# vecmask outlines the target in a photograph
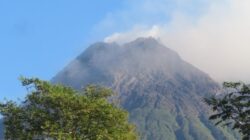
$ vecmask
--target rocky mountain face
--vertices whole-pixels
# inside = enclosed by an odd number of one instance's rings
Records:
[[[55,83],[60,83],[80,89],[88,84],[98,84],[110,87],[117,93],[122,107],[129,111],[131,122],[136,124],[142,140],[222,140],[237,139],[230,130],[228,130],[216,127],[208,120],[209,108],[203,103],[202,98],[215,92],[219,87],[208,75],[186,62],[175,52],[166,47],[153,38],[139,38],[134,41],[123,45],[119,45],[115,43],[97,43],[92,45],[88,48],[60,72],[51,81]]]

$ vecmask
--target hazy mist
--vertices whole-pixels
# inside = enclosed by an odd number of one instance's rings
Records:
[[[208,73],[211,77],[220,82],[230,80],[237,81],[239,80],[249,82],[250,80],[250,39],[249,40],[250,32],[250,1],[246,0],[228,0],[223,2],[213,1],[209,1],[205,10],[201,10],[201,15],[197,16],[191,15],[178,10],[172,11],[170,21],[165,23],[155,24],[153,26],[135,25],[130,30],[123,32],[118,32],[105,38],[104,41],[109,42],[117,42],[121,44],[132,40],[138,37],[144,37],[151,36],[161,40],[161,42],[170,48],[177,51],[182,58]],[[160,7],[158,12],[164,12]]]

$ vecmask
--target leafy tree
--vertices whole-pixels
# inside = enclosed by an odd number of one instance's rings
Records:
[[[74,140],[119,140],[134,140],[138,138],[135,132],[135,126],[129,123],[128,122],[128,113],[113,104],[108,102],[108,98],[113,94],[112,90],[98,86],[88,86],[80,93],[71,88],[60,85],[53,85],[48,82],[39,80],[35,78],[29,79],[22,78],[22,83],[28,90],[28,94],[23,102],[19,103],[11,101],[7,101],[4,103],[0,103],[0,113],[4,116],[5,132],[5,139],[21,139],[25,140],[32,139],[43,139]]]
[[[217,120],[216,125],[221,124],[224,126],[230,126],[234,129],[238,129],[239,131],[243,136],[243,140],[249,140],[250,138],[250,86],[240,82],[224,82],[223,85],[225,93],[221,94],[216,97],[215,96],[207,98],[205,98],[205,102],[212,107],[212,110],[217,112],[215,114],[211,115],[209,119],[213,120]]]

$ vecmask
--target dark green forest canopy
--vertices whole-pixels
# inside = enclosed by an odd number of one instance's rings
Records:
[[[24,101],[20,105],[13,101],[9,101],[0,104],[0,113],[4,116],[5,132],[5,139],[31,139],[35,138],[70,139],[79,139],[100,140],[104,139],[109,140],[136,140],[138,137],[135,131],[135,126],[128,122],[128,113],[118,107],[114,104],[108,102],[107,98],[113,95],[112,90],[98,86],[88,86],[80,93],[71,88],[60,85],[53,85],[48,82],[39,80],[35,78],[29,79],[22,78],[22,84],[26,87],[29,92]]]

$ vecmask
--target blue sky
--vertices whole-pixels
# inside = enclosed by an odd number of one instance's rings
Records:
[[[20,85],[19,76],[33,77],[37,77],[45,80],[49,80],[58,72],[80,53],[90,44],[97,41],[101,41],[108,36],[115,41],[120,40],[112,36],[118,33],[122,39],[135,34],[139,32],[143,34],[151,31],[152,27],[157,27],[157,32],[165,44],[180,53],[185,59],[199,68],[220,79],[224,79],[228,77],[232,79],[241,79],[249,75],[250,67],[250,62],[243,61],[249,58],[248,54],[250,43],[248,38],[242,38],[242,36],[249,36],[250,13],[248,0],[242,0],[241,2],[230,0],[137,0],[66,0],[0,0],[0,62],[1,66],[0,73],[0,102],[5,98],[15,100],[18,98],[22,99],[26,93],[25,89]],[[239,51],[240,57],[235,58],[235,52]],[[232,68],[230,62],[234,62],[238,64]],[[210,59],[211,53],[214,59]],[[235,44],[240,44],[240,46],[234,45]],[[241,61],[245,63],[237,63]]]
[[[0,100],[3,100],[4,98],[11,99],[23,98],[26,92],[17,79],[21,75],[29,77],[33,76],[48,80],[53,76],[82,51],[92,41],[101,39],[106,34],[101,34],[96,37],[90,34],[94,25],[98,23],[107,13],[115,11],[122,6],[122,1],[113,0],[103,1],[95,0],[97,1],[77,0],[72,1],[66,0],[20,0],[0,0],[0,62],[1,66],[0,73]]]

